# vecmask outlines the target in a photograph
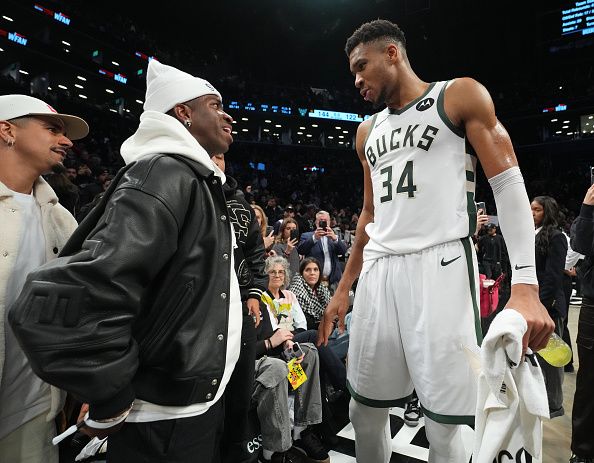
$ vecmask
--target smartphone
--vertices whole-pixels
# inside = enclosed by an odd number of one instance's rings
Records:
[[[326,220],[320,220],[319,223],[319,228],[326,230],[324,229],[326,229],[328,225]]]
[[[292,348],[286,348],[283,353],[284,357],[288,361],[294,358],[299,358],[303,356],[304,354],[298,342],[294,342]]]
[[[594,166],[590,166],[591,185],[594,185]]]
[[[297,240],[299,237],[299,233],[297,229],[292,229],[290,232],[290,239],[293,240]]]
[[[483,212],[483,214],[487,214],[486,207],[486,206],[485,202],[478,202],[476,203],[477,211],[477,213],[480,208]]]

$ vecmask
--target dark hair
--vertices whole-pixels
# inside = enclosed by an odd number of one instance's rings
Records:
[[[295,229],[299,230],[299,226],[296,220],[292,218],[288,218],[283,220],[280,226],[278,234],[275,240],[275,242],[280,243],[284,243],[286,242],[283,235],[286,228],[289,223],[293,223],[295,224],[297,228]]]
[[[542,230],[535,236],[535,244],[536,254],[543,255],[547,255],[548,253],[550,238],[554,230],[559,230],[561,221],[561,214],[558,204],[555,199],[549,196],[538,196],[533,199],[533,202],[539,203],[543,208],[543,219],[541,223]]]
[[[318,280],[314,286],[315,291],[318,287],[322,279],[322,269],[319,261],[315,258],[311,257],[306,257],[308,258],[303,259],[301,263],[300,262],[299,273],[302,277],[305,269],[308,265],[312,263],[316,265],[317,265],[320,275]]]
[[[354,48],[361,44],[382,40],[386,41],[388,43],[397,43],[406,49],[406,40],[403,31],[395,24],[386,20],[379,19],[362,24],[347,40],[345,47],[346,56],[350,56]]]

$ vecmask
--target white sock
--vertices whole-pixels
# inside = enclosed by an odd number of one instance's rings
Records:
[[[274,452],[270,450],[264,449],[263,450],[263,457],[267,460],[271,460],[272,456]]]
[[[302,432],[303,431],[308,427],[305,426],[294,426],[293,435],[293,439],[294,441],[299,440]]]

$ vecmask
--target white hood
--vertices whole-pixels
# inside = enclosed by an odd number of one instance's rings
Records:
[[[206,151],[189,132],[181,122],[166,114],[151,110],[142,112],[140,119],[140,124],[136,132],[122,144],[120,151],[122,157],[127,165],[146,156],[157,154],[175,154],[180,155],[199,163],[215,173],[224,184],[226,180],[224,173],[215,165]]]

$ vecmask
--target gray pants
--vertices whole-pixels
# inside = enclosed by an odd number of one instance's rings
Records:
[[[58,463],[58,447],[52,445],[51,440],[57,434],[53,420],[46,422],[48,411],[45,412],[25,423],[9,434],[0,440],[0,462],[53,463]]]
[[[285,452],[292,446],[291,425],[288,404],[288,392],[290,386],[287,379],[288,371],[286,362],[278,358],[272,357],[262,357],[256,361],[255,374],[255,386],[252,396],[252,401],[257,403],[257,412],[261,427],[263,447],[274,452]],[[294,425],[303,427],[320,423],[322,419],[321,393],[320,389],[318,352],[314,345],[310,343],[300,344],[305,355],[301,365],[307,377],[306,381],[295,391],[294,412]]]

